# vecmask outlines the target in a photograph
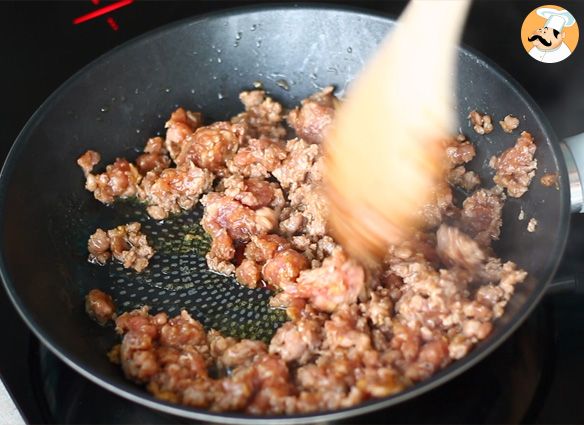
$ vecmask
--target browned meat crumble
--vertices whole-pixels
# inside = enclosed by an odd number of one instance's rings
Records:
[[[493,129],[492,119],[490,115],[480,113],[475,110],[470,112],[468,117],[473,128],[476,133],[482,135],[491,133]]]
[[[504,132],[509,133],[510,133],[518,127],[520,122],[519,119],[511,115],[506,115],[503,120],[499,121],[499,123]]]
[[[165,125],[167,132],[166,132],[165,147],[173,161],[176,159],[182,150],[187,138],[198,128],[202,125],[202,116],[199,112],[187,111],[183,108],[179,108],[171,114],[171,116]]]
[[[528,189],[537,167],[537,161],[534,157],[536,146],[530,133],[523,131],[514,146],[506,150],[498,157],[493,157],[490,162],[490,166],[496,171],[494,182],[498,185],[507,189],[507,194],[512,197],[521,197]]]
[[[287,119],[289,124],[295,131],[298,136],[310,143],[322,143],[326,135],[326,132],[333,120],[335,109],[338,103],[338,99],[333,94],[334,88],[330,86],[302,101],[300,106],[289,112]]]
[[[253,91],[245,91],[240,94],[239,97],[245,108],[244,112],[231,119],[232,123],[241,123],[246,127],[245,136],[248,140],[251,138],[266,138],[276,140],[282,139],[286,133],[286,129],[282,126],[283,116],[283,109],[281,105],[265,95],[265,91],[255,90]]]
[[[469,192],[480,184],[480,177],[473,171],[467,171],[464,165],[469,162],[475,157],[476,153],[474,146],[462,135],[456,136],[458,137],[447,141],[445,145],[449,171],[447,177],[448,182],[452,185],[459,186]]]
[[[138,198],[144,201],[148,204],[147,211],[150,216],[157,220],[162,220],[168,217],[172,213],[178,213],[182,210],[189,210],[196,204],[201,194],[210,189],[213,181],[213,174],[207,170],[196,167],[191,161],[185,165],[174,168],[167,168],[163,170],[159,174],[153,171],[148,172],[143,179],[138,194]]]
[[[110,359],[120,364],[126,376],[163,400],[216,411],[238,411],[253,414],[291,414],[346,408],[375,397],[389,396],[427,378],[469,352],[480,341],[488,337],[526,271],[496,257],[490,243],[500,237],[505,188],[510,196],[520,196],[526,191],[535,170],[535,145],[529,133],[523,132],[516,145],[493,160],[496,187],[481,189],[479,176],[465,167],[477,154],[472,143],[461,135],[444,143],[449,167],[445,182],[436,187],[433,201],[419,211],[424,226],[412,239],[398,246],[389,246],[382,266],[370,270],[349,256],[329,234],[327,201],[323,195],[323,149],[321,145],[339,102],[328,87],[286,114],[281,105],[257,89],[239,95],[246,110],[227,121],[204,125],[201,114],[179,108],[168,119],[166,138],[151,138],[135,166],[123,159],[106,168],[104,184],[88,187],[101,202],[110,203],[118,197],[136,196],[146,203],[149,215],[157,220],[193,207],[200,198],[205,210],[201,224],[213,241],[206,260],[211,270],[234,276],[240,284],[253,288],[267,286],[275,290],[270,306],[285,309],[290,319],[276,331],[269,344],[226,337],[214,330],[206,330],[185,311],[171,319],[164,313],[150,314],[147,307],[122,314],[115,322],[123,342],[109,353]],[[125,262],[123,251],[111,249],[112,234],[99,229],[90,239],[89,246],[93,261],[105,262],[112,256]],[[469,118],[479,135],[493,130],[491,117],[472,111]],[[99,154],[89,151],[77,161],[87,177],[99,161]],[[460,206],[455,204],[452,189],[457,184],[469,193]],[[126,177],[126,186],[109,184],[119,174]],[[286,140],[284,116],[296,135]]]
[[[518,220],[520,221],[523,221],[525,218],[525,213],[523,209],[521,207],[520,212],[518,216]]]
[[[550,187],[558,187],[558,181],[559,177],[557,173],[547,173],[540,178],[540,182],[543,186]]]
[[[489,246],[492,240],[498,240],[502,223],[502,212],[504,200],[504,196],[500,190],[496,188],[492,189],[480,189],[476,191],[463,202],[463,207],[461,213],[461,228],[483,246]]]
[[[85,309],[87,313],[94,321],[103,326],[110,321],[116,318],[114,301],[111,296],[98,289],[93,289],[85,296]]]
[[[144,153],[139,156],[136,160],[136,165],[142,176],[150,172],[158,174],[170,166],[170,159],[167,151],[164,146],[164,140],[160,137],[156,137],[148,140],[144,149]]]
[[[83,169],[86,177],[86,182],[85,187],[88,191],[93,192],[95,198],[105,204],[110,204],[117,198],[127,198],[135,196],[138,191],[137,186],[141,179],[141,176],[136,166],[125,159],[120,158],[116,159],[114,163],[107,166],[105,172],[98,174],[91,173],[93,167],[89,168],[89,166],[93,161],[87,163],[83,160],[91,156],[99,161],[100,156],[96,152],[88,151],[77,161]]]
[[[146,236],[140,232],[141,224],[134,222],[109,230],[97,229],[95,233],[91,235],[88,241],[89,261],[104,265],[113,255],[113,258],[123,264],[124,268],[131,268],[139,272],[145,269],[148,265],[149,260],[154,254],[154,250],[148,243]]]

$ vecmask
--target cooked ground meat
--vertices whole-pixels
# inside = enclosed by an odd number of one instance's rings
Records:
[[[228,235],[234,240],[241,242],[248,242],[253,235],[258,235],[267,233],[270,229],[262,226],[263,222],[258,216],[258,211],[255,211],[236,200],[228,196],[213,192],[203,197],[201,201],[205,207],[205,211],[201,223],[206,231],[212,236],[223,229],[227,230]]]
[[[512,262],[508,262],[502,263],[500,259],[494,258],[490,258],[484,268],[479,275],[482,281],[487,283],[478,289],[475,298],[480,303],[492,309],[494,319],[502,316],[506,305],[513,294],[515,285],[524,281],[527,275],[525,271],[518,269],[516,265]]]
[[[506,133],[510,133],[518,127],[520,122],[519,119],[511,115],[506,115],[502,121],[498,121],[501,127]]]
[[[447,178],[449,183],[460,187],[469,192],[475,188],[480,185],[480,178],[476,172],[472,171],[467,171],[464,166],[459,166],[451,170],[450,170]]]
[[[78,163],[82,169],[86,178],[85,188],[94,194],[95,199],[105,204],[111,204],[116,198],[127,198],[135,196],[138,191],[138,186],[142,177],[136,166],[125,159],[117,158],[113,164],[107,165],[105,172],[100,174],[92,174],[91,169],[99,162],[100,156],[96,152],[88,151],[78,159]]]
[[[295,284],[291,283],[280,285],[284,291],[295,297],[307,299],[316,309],[327,312],[332,312],[340,305],[354,303],[365,287],[365,273],[363,267],[348,257],[341,249],[337,247],[330,257],[325,258],[320,267],[300,272]]]
[[[246,258],[258,263],[263,264],[274,257],[275,254],[284,250],[290,248],[290,242],[283,237],[273,234],[267,234],[269,235],[257,236],[252,236],[251,241],[245,248],[244,254]]]
[[[111,258],[110,239],[107,232],[102,229],[98,228],[95,233],[91,235],[88,241],[89,261],[94,262],[98,264],[103,265]]]
[[[456,208],[453,203],[453,197],[451,188],[448,183],[444,182],[437,185],[434,190],[432,202],[424,205],[419,213],[421,215],[423,224],[428,229],[435,229],[447,218],[456,214]]]
[[[223,262],[230,259],[216,254],[217,252],[232,251],[234,241],[238,243],[248,243],[253,236],[264,235],[275,228],[277,221],[274,210],[267,207],[263,207],[255,211],[236,200],[228,196],[214,192],[205,196],[202,200],[205,210],[201,223],[203,227],[211,236],[213,240],[211,252],[207,255],[207,263],[211,269],[226,274],[231,274],[236,268]]]
[[[118,332],[123,335],[120,353],[121,367],[128,378],[140,383],[147,382],[149,391],[159,398],[196,407],[217,410],[239,410],[256,413],[267,413],[276,410],[286,414],[286,409],[277,402],[292,393],[287,367],[283,360],[269,353],[265,344],[257,341],[245,340],[237,341],[231,338],[225,338],[215,331],[206,333],[202,326],[185,311],[171,320],[163,313],[149,316],[147,307],[120,315],[116,322]],[[213,378],[209,369],[219,372],[220,376]]]
[[[537,161],[534,157],[536,146],[530,133],[523,131],[514,146],[506,150],[498,157],[492,157],[490,165],[496,172],[494,178],[494,182],[498,185],[507,189],[508,196],[520,198],[527,190],[537,167]]]
[[[267,350],[266,346],[262,341],[245,340],[237,342],[226,349],[218,359],[220,365],[224,368],[231,368],[244,365],[248,365],[258,354],[264,354]]]
[[[163,313],[149,315],[147,307],[121,315],[116,322],[118,332],[123,336],[121,347],[111,356],[115,360],[119,360],[127,377],[139,383],[147,383],[148,390],[161,399],[196,407],[222,411],[241,411],[253,414],[283,414],[304,413],[319,410],[324,406],[335,409],[355,404],[369,398],[389,395],[403,389],[406,384],[399,376],[398,369],[391,364],[392,355],[381,356],[372,349],[369,326],[366,321],[360,321],[358,308],[347,306],[330,317],[316,316],[288,323],[278,330],[268,347],[259,341],[228,339],[215,331],[205,332],[200,324],[184,311],[177,317],[170,319]],[[437,361],[436,347],[432,352],[429,347],[422,351],[420,362]]]
[[[312,268],[320,267],[323,259],[331,255],[338,246],[336,242],[328,235],[321,238],[315,242],[305,235],[300,235],[291,237],[292,246],[297,250],[302,252],[304,256],[310,260]]]
[[[461,222],[462,228],[482,246],[489,246],[492,240],[498,240],[502,223],[502,217],[503,199],[502,194],[495,189],[479,189],[464,201],[461,217]]]
[[[520,212],[518,216],[518,220],[521,221],[523,221],[525,218],[525,211],[521,208]]]
[[[259,236],[252,236],[250,242],[245,246],[244,253],[244,258],[241,263],[237,268],[235,272],[236,279],[242,284],[251,288],[257,287],[261,278],[263,277],[265,284],[278,287],[280,281],[285,281],[296,278],[300,270],[307,268],[307,260],[299,253],[291,249],[289,241],[275,234],[268,234]]]
[[[304,223],[304,217],[300,211],[296,211],[289,207],[283,209],[280,217],[279,230],[282,234],[286,236],[291,237],[299,232],[303,229]],[[307,243],[311,242],[307,239],[306,239]]]
[[[186,138],[183,143],[179,155],[174,159],[178,166],[192,162],[197,166],[215,173],[224,173],[226,165],[226,161],[234,155],[238,148],[242,140],[244,132],[243,126],[226,122],[217,122],[208,126],[200,127],[191,135]]]
[[[558,181],[559,177],[557,173],[547,173],[540,178],[540,182],[543,186],[550,187],[558,187]]]
[[[148,180],[148,174],[143,181],[142,190],[139,197],[148,203],[147,211],[151,217],[157,220],[163,220],[171,214],[179,213],[182,210],[190,210],[196,205],[201,195],[211,189],[214,177],[208,170],[199,168],[192,163],[190,164],[164,170],[157,178],[152,181]]]
[[[148,266],[148,261],[154,254],[154,250],[148,243],[146,236],[140,232],[141,224],[134,222],[106,231],[98,228],[95,233],[91,235],[88,241],[89,261],[95,263],[102,265],[106,263],[111,257],[122,263],[125,268],[132,268],[138,272],[140,272]]]
[[[87,150],[82,156],[78,158],[77,163],[82,169],[86,177],[93,170],[94,166],[100,162],[101,158],[100,154],[91,150]]]
[[[245,112],[238,115],[231,120],[235,123],[245,123],[247,128],[247,136],[253,138],[265,137],[276,140],[283,138],[287,132],[281,124],[283,120],[282,114],[283,110],[282,106],[277,102],[266,96],[264,91],[260,90],[253,91],[245,91],[240,93],[239,97],[245,108]]]
[[[466,139],[464,135],[460,134],[455,138],[446,141],[445,146],[448,163],[448,171],[447,180],[450,185],[459,186],[468,191],[470,191],[480,184],[480,177],[473,171],[467,171],[463,164],[470,162],[476,156],[476,151],[473,145]]]
[[[280,208],[284,205],[285,201],[283,192],[277,184],[257,178],[244,179],[241,175],[234,174],[223,180],[218,187],[220,191],[240,202],[244,205],[254,209],[258,209],[263,207]]]
[[[310,143],[323,143],[327,131],[333,120],[336,106],[338,101],[333,94],[334,88],[330,86],[302,101],[301,106],[294,109],[288,115],[288,122],[295,131],[298,136]]]
[[[388,246],[383,265],[368,269],[351,258],[328,233],[328,208],[323,192],[323,139],[334,114],[337,101],[329,88],[303,101],[287,117],[297,136],[286,141],[282,106],[258,89],[239,95],[246,110],[229,120],[203,126],[200,114],[178,108],[168,120],[166,138],[151,138],[134,165],[123,159],[108,167],[103,177],[91,175],[100,155],[90,150],[77,160],[98,198],[108,203],[119,197],[136,196],[146,203],[147,212],[156,220],[193,208],[200,196],[204,209],[201,225],[213,240],[206,258],[210,269],[234,277],[247,288],[269,287],[276,290],[269,302],[272,307],[285,309],[290,320],[277,330],[270,343],[226,337],[213,330],[207,331],[185,311],[171,320],[165,313],[149,314],[147,307],[123,314],[115,321],[123,340],[108,356],[120,365],[128,378],[142,384],[158,398],[199,408],[255,414],[291,414],[346,408],[374,397],[386,397],[428,377],[467,354],[479,341],[487,338],[526,273],[511,262],[504,262],[495,256],[490,243],[500,237],[505,187],[511,197],[528,187],[534,167],[535,146],[528,133],[523,133],[515,146],[494,159],[496,187],[478,190],[479,176],[465,167],[477,154],[474,146],[462,134],[443,143],[448,163],[445,181],[435,187],[433,199],[418,212],[423,225],[403,244]],[[108,231],[98,229],[87,243],[92,261],[104,263],[113,258],[140,271],[153,253],[137,222]],[[472,111],[470,119],[477,132],[484,135],[492,130],[491,117]],[[90,314],[103,321],[110,317],[102,294]],[[471,193],[460,205],[453,195],[454,184]]]
[[[323,323],[317,318],[303,318],[294,322],[288,322],[278,329],[271,341],[269,348],[269,353],[278,355],[286,362],[290,362],[294,361],[300,364],[306,364],[311,358],[315,356],[322,343],[322,327]]]
[[[210,269],[228,275],[232,273],[235,270],[235,266],[229,262],[235,257],[235,250],[233,241],[225,229],[219,229],[214,235],[212,242],[210,251],[207,253],[206,258]]]
[[[281,164],[273,170],[272,174],[279,182],[282,187],[286,189],[291,187],[295,187],[304,182],[315,161],[321,154],[320,146],[316,145],[311,145],[302,140],[296,138],[288,141],[286,145],[287,157]]]
[[[194,130],[201,125],[201,115],[179,108],[172,115],[167,124],[168,129],[166,141],[159,137],[149,139],[144,149],[144,153],[136,158],[136,166],[125,159],[117,159],[114,164],[106,166],[106,173],[95,175],[91,174],[92,168],[99,160],[99,154],[90,150],[77,160],[86,175],[86,189],[94,193],[95,198],[106,204],[112,203],[117,198],[137,197],[148,204],[147,210],[150,216],[158,220],[165,219],[171,214],[190,209],[196,204],[200,195],[210,189],[214,176],[210,170],[198,168],[192,161],[184,159],[183,165],[171,169],[169,155],[176,160],[180,151],[185,145]]]
[[[528,232],[535,232],[538,224],[537,220],[535,218],[531,218],[528,223],[527,228]]]
[[[266,138],[250,139],[247,146],[241,147],[232,159],[227,160],[227,166],[230,172],[234,174],[238,173],[246,177],[268,177],[272,171],[279,167],[281,163],[287,156],[286,150],[283,144]]]
[[[273,308],[282,309],[286,310],[287,316],[292,320],[297,320],[303,316],[307,304],[305,299],[295,297],[285,292],[278,292],[270,298],[269,302],[269,306]]]
[[[461,134],[454,138],[446,141],[445,145],[446,155],[449,162],[451,168],[467,163],[475,157],[476,153],[475,147],[467,140],[464,135]]]
[[[261,266],[253,260],[243,259],[240,265],[236,268],[235,272],[235,276],[238,282],[247,287],[252,288],[256,288],[261,278]]]
[[[136,159],[136,164],[141,174],[144,175],[150,171],[159,172],[169,167],[171,162],[167,152],[164,146],[164,140],[160,137],[155,137],[148,140],[144,149],[144,153]]]
[[[447,336],[449,341],[448,348],[449,355],[453,360],[464,356],[476,341],[486,338],[492,329],[492,319],[499,316],[501,304],[486,305],[480,302],[479,290],[473,298],[466,289],[468,283],[472,280],[494,285],[502,290],[501,298],[509,299],[514,290],[514,286],[525,278],[525,272],[518,270],[512,262],[501,264],[500,260],[491,258],[473,274],[455,269],[457,268],[437,270],[427,263],[424,258],[412,252],[407,253],[394,251],[387,258],[391,270],[403,279],[402,293],[396,304],[397,319],[410,329],[403,337],[416,344],[421,340],[433,339],[437,336]]]
[[[320,184],[304,184],[289,192],[290,205],[293,210],[292,214],[299,213],[302,217],[303,232],[313,240],[319,239],[326,235],[327,231],[328,203]]]
[[[88,315],[95,321],[102,326],[106,324],[111,320],[114,320],[116,316],[116,309],[113,300],[111,296],[98,289],[93,289],[85,296],[85,309]]]
[[[182,210],[189,210],[196,204],[201,194],[202,194],[210,189],[213,181],[213,175],[207,170],[199,168],[192,163],[174,168],[168,168],[162,171],[159,175],[152,171],[147,174],[142,181],[138,195],[139,198],[148,204],[147,211],[150,216],[157,220],[162,220],[168,217],[169,214],[178,213]]]
[[[166,149],[173,160],[176,160],[181,151],[186,140],[196,129],[202,125],[202,117],[201,113],[197,112],[188,111],[182,108],[179,108],[171,114],[171,116],[164,126],[167,128],[165,143]]]
[[[276,253],[273,257],[266,262],[262,269],[262,276],[267,283],[274,288],[282,288],[283,286],[294,282],[301,272],[309,266],[308,260],[301,254],[294,250],[289,248]]]
[[[486,257],[484,253],[478,245],[476,241],[471,238],[458,229],[442,224],[436,233],[437,241],[436,251],[443,263],[449,267],[457,266],[470,271],[474,271],[485,261]]]
[[[474,131],[479,134],[482,135],[490,133],[493,129],[492,119],[490,115],[484,114],[484,115],[474,110],[469,113],[470,122],[473,127]]]

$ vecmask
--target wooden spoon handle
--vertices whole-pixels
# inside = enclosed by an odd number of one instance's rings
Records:
[[[338,112],[326,144],[326,181],[331,204],[331,223],[338,239],[353,253],[362,258],[383,252],[387,244],[398,241],[418,224],[420,208],[431,201],[434,189],[444,176],[444,149],[441,141],[453,135],[454,121],[453,103],[457,44],[470,0],[413,0],[377,53],[350,88],[346,100]]]

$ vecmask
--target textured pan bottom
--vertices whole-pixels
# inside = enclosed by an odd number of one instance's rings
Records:
[[[170,218],[162,222],[155,222],[147,215],[142,205],[134,201],[119,201],[109,208],[99,205],[98,215],[87,211],[86,207],[78,206],[64,217],[76,236],[67,249],[78,253],[70,261],[81,262],[79,269],[81,279],[88,272],[97,275],[100,282],[99,287],[113,297],[119,313],[147,305],[155,312],[163,311],[172,316],[179,314],[181,309],[185,309],[208,330],[216,329],[226,336],[261,340],[269,342],[273,334],[287,319],[285,311],[269,308],[268,301],[273,292],[266,288],[250,289],[239,285],[234,278],[225,276],[209,271],[205,258],[210,246],[210,239],[199,224],[203,211],[201,204],[191,211]],[[140,273],[123,268],[121,264],[113,262],[105,266],[83,263],[87,257],[87,238],[97,227],[108,228],[132,221],[142,222],[142,230],[156,252],[147,269]],[[83,288],[82,297],[91,288]]]

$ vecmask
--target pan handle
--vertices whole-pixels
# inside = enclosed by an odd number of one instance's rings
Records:
[[[584,133],[580,134],[566,138],[560,145],[562,150],[568,173],[570,189],[571,205],[572,212],[584,213]]]

